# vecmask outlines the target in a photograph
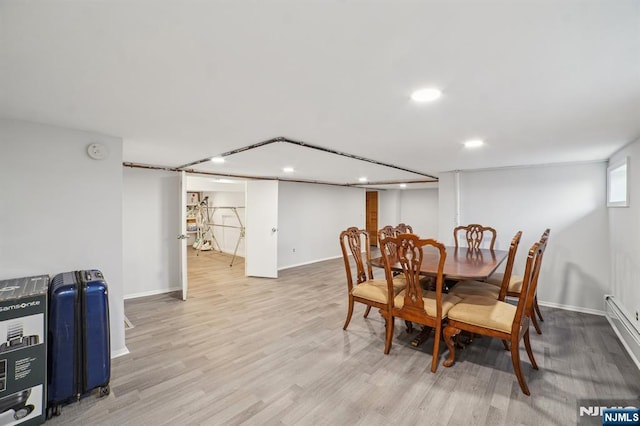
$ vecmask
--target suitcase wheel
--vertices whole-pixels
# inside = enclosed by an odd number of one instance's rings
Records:
[[[60,416],[61,414],[61,404],[56,404],[58,405],[50,406],[47,409],[47,419],[51,419],[54,416]]]
[[[14,417],[15,420],[19,420],[27,416],[35,409],[34,405],[29,404],[31,405],[24,406],[19,408],[20,409],[15,410]]]
[[[107,384],[106,386],[100,387],[99,397],[101,397],[101,398],[109,395],[110,393],[110,386]]]

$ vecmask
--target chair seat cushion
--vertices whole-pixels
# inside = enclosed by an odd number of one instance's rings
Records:
[[[436,298],[436,291],[423,291],[423,297],[424,307],[427,314],[432,317],[435,317],[437,313]],[[442,296],[442,318],[446,318],[448,311],[463,299],[455,295],[443,293]],[[401,291],[394,299],[394,307],[398,308],[402,308],[404,305],[405,292]]]
[[[387,296],[388,292],[386,279],[382,280],[369,280],[359,284],[353,288],[352,293],[353,296],[362,298],[382,303],[388,303]],[[394,280],[393,279],[394,293],[397,294],[405,288],[406,284],[403,280]]]
[[[522,288],[523,282],[524,277],[517,275],[512,275],[510,279],[508,290],[508,292],[513,293],[520,293]]]
[[[449,319],[458,321],[503,332],[510,333],[516,312],[516,306],[483,296],[471,296],[464,299],[449,310],[448,315]]]
[[[514,275],[512,274],[510,278],[508,292],[520,293],[523,281],[523,277],[518,275]],[[504,273],[495,273],[491,275],[491,276],[487,278],[485,282],[496,286],[501,287],[504,276]]]
[[[500,291],[500,287],[481,281],[470,280],[466,280],[456,284],[449,292],[449,294],[453,294],[459,297],[480,296],[488,297],[493,299],[497,299]]]

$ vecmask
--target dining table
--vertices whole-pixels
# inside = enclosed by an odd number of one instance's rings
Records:
[[[446,246],[446,257],[443,272],[444,279],[457,281],[466,280],[484,280],[488,278],[508,256],[508,250],[499,250],[482,248],[476,249],[464,247]],[[421,266],[421,274],[427,276],[436,276],[437,274],[439,257],[437,252],[426,249],[423,253],[423,260]],[[370,262],[372,266],[384,268],[384,258],[381,256],[372,258]],[[400,264],[391,256],[391,269],[395,271],[402,271]]]
[[[481,248],[472,248],[457,246],[446,246],[446,256],[443,271],[443,279],[450,281],[475,280],[481,281],[488,278],[508,256],[508,250],[500,250]],[[439,253],[434,250],[424,250],[420,273],[422,275],[435,277],[438,271]],[[430,333],[430,328],[425,327],[411,342],[411,346],[418,346],[427,339]],[[371,266],[384,268],[384,258],[381,256],[370,259]],[[396,272],[403,270],[400,265],[391,255],[390,259],[391,269]]]

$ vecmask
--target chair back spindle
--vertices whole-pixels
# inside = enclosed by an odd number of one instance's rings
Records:
[[[498,300],[504,301],[507,294],[515,261],[517,251],[522,235],[522,231],[518,231],[511,241],[508,256],[500,289]]]
[[[458,235],[460,231],[464,231],[468,249],[477,249],[481,248],[485,232],[491,234],[489,245],[490,249],[493,251],[497,234],[495,229],[491,227],[487,227],[479,224],[471,224],[464,226],[458,226],[453,229],[455,246],[459,247]]]
[[[369,236],[367,231],[356,227],[351,227],[340,233],[340,241],[346,273],[349,290],[353,288],[352,266],[349,260],[349,254],[355,263],[356,276],[356,284],[364,282],[373,278],[373,274],[372,267],[370,263],[370,259]],[[365,248],[365,258],[363,258],[362,248],[363,244]]]
[[[413,234],[413,227],[404,223],[399,223],[395,228],[395,236],[406,233]]]

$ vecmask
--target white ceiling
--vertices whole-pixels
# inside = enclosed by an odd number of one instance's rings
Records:
[[[284,137],[437,176],[442,171],[565,162],[603,160],[619,148],[640,136],[640,0],[528,1],[279,0],[273,1],[115,0],[0,0],[0,116],[87,130],[124,138],[124,161],[174,167],[274,138]],[[288,144],[276,143],[228,157],[223,167],[205,163],[197,168],[220,173],[353,183],[364,174],[370,181],[411,180],[421,176]],[[408,98],[412,90],[425,86],[439,86],[444,96],[433,104],[416,105]],[[485,140],[486,147],[466,151],[460,143],[474,136]],[[281,173],[284,165],[296,167],[293,176]]]

